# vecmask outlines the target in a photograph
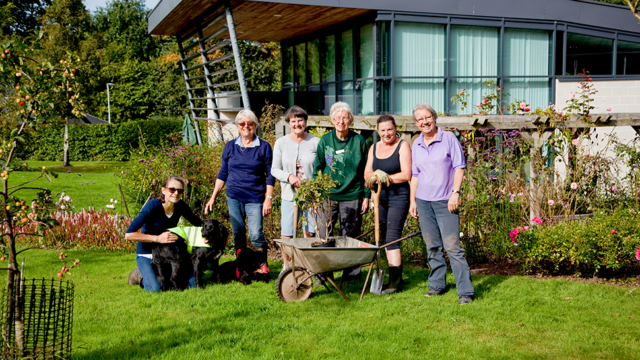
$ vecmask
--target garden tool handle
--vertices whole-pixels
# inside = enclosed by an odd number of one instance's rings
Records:
[[[421,231],[417,231],[402,238],[395,240],[384,245],[379,247],[380,249],[385,248],[391,245],[407,239],[411,238],[420,234],[421,234]]]
[[[293,221],[293,239],[296,239],[297,237],[298,216],[299,208],[297,205],[294,205]],[[292,186],[292,187],[294,194],[294,204],[295,204],[295,195],[296,191],[295,187]]]
[[[375,237],[376,247],[379,247],[380,234],[379,213],[379,200],[382,186],[378,180],[376,192],[372,196],[374,204],[375,231]],[[378,251],[377,253],[378,271],[380,270],[380,252]]]

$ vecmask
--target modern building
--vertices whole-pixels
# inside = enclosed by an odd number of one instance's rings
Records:
[[[510,94],[507,101],[524,100],[534,108],[556,103],[562,108],[570,91],[576,91],[583,69],[588,71],[599,89],[596,99],[597,111],[611,106],[614,112],[640,112],[640,25],[627,7],[585,0],[468,0],[446,1],[424,0],[243,0],[235,0],[226,4],[232,11],[238,40],[276,41],[281,43],[283,80],[282,91],[286,93],[286,105],[301,104],[310,114],[327,115],[331,104],[337,101],[347,101],[358,115],[374,115],[381,114],[410,115],[413,105],[421,101],[428,101],[440,112],[452,115],[471,113],[476,109],[471,106],[464,111],[450,99],[463,89],[470,95],[469,104],[478,104],[488,89],[481,84],[487,81],[494,82]],[[206,38],[217,31],[219,25],[209,26],[212,20],[224,12],[225,2],[209,0],[162,0],[149,16],[149,32],[153,34],[178,36],[179,42],[194,37],[203,43],[200,49],[207,51]],[[215,101],[212,91],[207,99]],[[204,90],[214,90],[209,83]]]

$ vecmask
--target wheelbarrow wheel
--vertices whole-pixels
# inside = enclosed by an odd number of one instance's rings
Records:
[[[281,300],[285,302],[296,301],[303,301],[308,298],[313,290],[313,277],[306,269],[295,266],[295,282],[292,268],[288,268],[281,272],[276,282],[276,291]]]

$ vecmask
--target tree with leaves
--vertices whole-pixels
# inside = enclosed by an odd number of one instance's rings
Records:
[[[0,109],[0,118],[3,124],[13,126],[12,130],[3,134],[0,145],[0,180],[2,187],[0,194],[0,210],[2,214],[0,226],[0,247],[8,258],[6,292],[6,303],[0,306],[5,306],[2,333],[5,341],[14,326],[17,354],[8,354],[10,358],[30,356],[20,352],[24,345],[24,324],[22,320],[22,311],[20,275],[16,256],[26,250],[17,251],[16,242],[19,236],[43,236],[45,230],[56,223],[51,215],[50,202],[50,191],[44,189],[30,203],[16,196],[23,189],[36,189],[25,185],[42,177],[49,179],[51,175],[56,176],[44,167],[37,170],[38,174],[34,179],[14,185],[10,183],[13,170],[28,170],[26,164],[19,165],[14,156],[23,139],[22,135],[29,129],[34,129],[38,123],[46,122],[52,112],[59,113],[69,111],[68,116],[77,116],[81,114],[82,101],[78,89],[80,82],[77,67],[79,59],[69,54],[57,63],[40,59],[38,53],[43,34],[41,31],[38,37],[29,38],[27,43],[15,39],[4,43],[0,48]],[[64,254],[60,253],[59,257],[63,264],[61,275],[68,269]],[[12,313],[15,313],[14,323],[9,322]],[[26,230],[35,224],[35,232]],[[77,260],[73,266],[78,266]]]

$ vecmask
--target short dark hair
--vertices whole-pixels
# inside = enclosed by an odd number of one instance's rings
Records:
[[[397,127],[394,117],[392,115],[384,114],[386,115],[381,115],[377,120],[377,125],[378,125],[385,122],[392,122],[394,128],[398,128]]]
[[[295,118],[298,117],[303,118],[306,122],[308,119],[308,115],[306,111],[299,106],[298,105],[294,105],[286,111],[285,116],[285,120],[288,124],[291,118]]]

